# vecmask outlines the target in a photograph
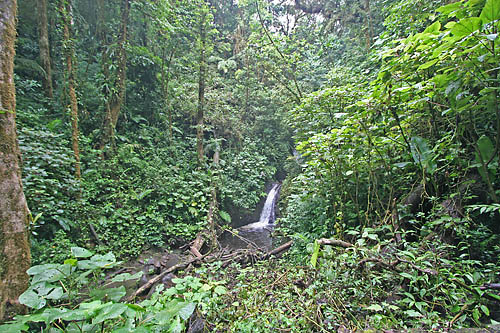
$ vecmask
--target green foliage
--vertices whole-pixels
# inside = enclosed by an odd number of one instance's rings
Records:
[[[444,329],[448,323],[459,326],[480,326],[492,319],[490,308],[495,307],[495,294],[477,290],[482,284],[494,281],[500,249],[496,244],[498,237],[498,200],[500,180],[498,176],[498,74],[497,1],[461,1],[437,8],[440,2],[428,1],[395,1],[387,7],[386,32],[379,37],[369,61],[362,65],[379,72],[377,77],[358,78],[354,67],[351,71],[337,68],[330,73],[331,85],[309,94],[289,115],[300,157],[295,160],[303,171],[287,181],[283,191],[284,216],[280,219],[282,231],[299,242],[298,253],[305,250],[304,242],[308,242],[312,266],[319,269],[321,278],[331,284],[339,283],[332,294],[324,297],[350,306],[346,309],[330,306],[324,314],[328,322],[341,322],[346,327],[408,328],[425,326],[429,329]],[[354,241],[357,249],[344,252],[329,248],[321,250],[314,240],[321,237],[332,237]],[[471,203],[467,213],[461,208]],[[326,285],[316,287],[326,291]]]
[[[349,304],[349,313],[347,317],[340,311],[328,309],[326,317],[335,322],[341,320],[348,327],[352,326],[361,327],[366,325],[381,328],[404,328],[445,329],[451,320],[455,325],[464,327],[481,325],[481,322],[489,323],[490,313],[489,309],[496,306],[494,293],[480,290],[480,286],[493,280],[499,269],[493,264],[483,264],[478,261],[468,259],[465,253],[460,261],[453,260],[454,254],[459,248],[442,242],[436,249],[437,244],[431,240],[416,243],[405,241],[411,234],[403,235],[401,247],[397,248],[383,248],[391,243],[391,239],[394,235],[387,225],[362,232],[349,230],[349,234],[356,235],[355,239],[356,248],[352,250],[341,250],[326,246],[320,251],[318,262],[319,276],[317,283],[322,293],[332,289],[336,290],[334,297],[343,304]],[[336,285],[320,287],[324,280]],[[317,255],[316,248],[312,253],[313,257]]]
[[[222,195],[223,199],[228,199],[239,207],[250,209],[254,208],[262,197],[265,196],[264,188],[266,183],[271,180],[276,171],[276,167],[270,164],[264,153],[264,148],[258,149],[256,144],[248,140],[241,151],[235,153],[228,156],[226,163],[227,167],[224,168],[222,181],[223,185],[222,190]]]
[[[73,258],[65,260],[63,264],[46,264],[31,267],[27,272],[31,277],[30,287],[19,298],[20,302],[32,309],[33,313],[26,315],[19,315],[12,321],[0,326],[1,332],[16,332],[37,330],[48,330],[56,332],[80,331],[121,332],[139,331],[144,332],[184,332],[186,323],[197,308],[201,311],[213,304],[227,291],[222,282],[205,281],[191,276],[173,279],[175,286],[163,291],[163,285],[153,294],[152,298],[139,304],[119,302],[126,294],[125,286],[109,287],[110,284],[140,279],[142,272],[133,275],[125,273],[114,276],[108,283],[101,285],[100,281],[104,275],[104,271],[114,268],[119,264],[111,252],[104,255],[95,254],[83,248],[74,247],[70,249]]]
[[[25,194],[30,205],[32,216],[42,214],[31,227],[31,232],[35,235],[40,234],[41,237],[50,237],[60,228],[68,231],[76,225],[74,218],[76,204],[72,199],[78,195],[79,189],[79,183],[73,175],[73,158],[68,141],[63,134],[57,134],[47,129],[24,128],[19,131],[19,142],[21,151],[23,155],[23,183]]]
[[[210,195],[209,176],[197,168],[190,161],[195,158],[195,150],[189,151],[186,146],[178,145],[176,149],[148,146],[148,141],[153,139],[150,132],[144,130],[139,138],[143,145],[132,143],[121,146],[113,158],[93,165],[84,172],[84,200],[89,203],[84,207],[84,216],[88,217],[80,221],[83,229],[87,223],[93,223],[98,234],[105,245],[105,249],[112,250],[120,255],[137,255],[146,245],[159,247],[193,239],[203,226],[208,209]]]
[[[51,239],[43,239],[32,237],[31,251],[32,257],[32,264],[37,265],[45,263],[54,262],[62,262],[67,259],[68,259],[71,248],[76,246],[68,233],[61,229],[56,231],[54,237]]]

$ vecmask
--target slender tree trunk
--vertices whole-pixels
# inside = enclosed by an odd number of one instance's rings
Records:
[[[99,46],[98,50],[101,55],[101,65],[105,83],[103,91],[105,102],[105,114],[102,126],[103,133],[102,135],[99,149],[103,151],[105,146],[109,140],[108,127],[111,112],[110,109],[110,97],[111,93],[109,88],[110,82],[110,72],[108,63],[109,59],[108,42],[106,24],[106,19],[104,14],[106,10],[105,5],[105,0],[97,0],[97,29],[96,34],[99,40]]]
[[[53,97],[52,73],[48,29],[48,20],[47,15],[48,11],[47,6],[47,0],[38,0],[37,3],[38,25],[39,43],[39,48],[41,64],[45,72],[45,76],[43,78],[43,86],[46,96],[52,99]]]
[[[373,31],[372,16],[371,11],[370,0],[365,0],[365,9],[367,21],[366,34],[367,41],[366,43],[367,51],[371,48],[373,36]]]
[[[115,134],[115,130],[120,112],[125,99],[126,87],[127,55],[125,47],[127,40],[129,15],[130,11],[130,0],[122,0],[121,9],[121,15],[120,34],[118,42],[118,57],[117,61],[118,65],[117,76],[116,92],[112,93],[109,99],[109,106],[107,109],[107,113],[104,128],[104,133],[105,133],[101,147],[110,142],[114,150],[115,144],[114,140]]]
[[[0,194],[0,320],[4,318],[6,306],[10,304],[17,308],[22,309],[18,301],[18,296],[28,288],[29,276],[25,273],[30,266],[29,221],[29,213],[21,182],[20,155],[16,132],[15,113],[15,92],[13,75],[14,49],[14,44],[16,36],[16,14],[17,4],[16,0],[0,0]]]
[[[206,65],[206,13],[204,4],[200,4],[200,11],[201,13],[199,29],[199,47],[200,53],[199,74],[198,99],[197,122],[197,146],[198,160],[201,165],[204,159],[204,146],[203,142],[204,132],[203,128],[204,126],[204,118],[205,96]]]
[[[74,63],[73,63],[75,51],[73,42],[71,38],[71,28],[73,23],[72,12],[72,5],[71,0],[61,0],[59,9],[63,20],[63,44],[64,56],[66,64],[66,72],[68,88],[68,92],[70,100],[71,119],[72,131],[72,144],[75,160],[75,177],[80,180],[81,176],[79,144],[78,110],[78,107],[75,86],[76,81],[75,78],[75,74]]]
[[[176,49],[172,49],[169,56],[166,72],[165,71],[165,50],[163,50],[162,65],[162,89],[164,96],[165,107],[167,110],[169,126],[169,137],[171,143],[173,139],[173,123],[172,110],[170,107],[170,102],[169,87],[171,66],[175,50]]]

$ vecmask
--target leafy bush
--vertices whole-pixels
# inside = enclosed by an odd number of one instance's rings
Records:
[[[229,199],[237,206],[243,208],[250,209],[254,208],[262,197],[265,196],[264,188],[266,183],[274,176],[276,169],[267,159],[262,150],[258,149],[256,143],[246,139],[242,150],[238,152],[230,151],[227,155],[225,164],[223,168],[222,187],[222,199]]]
[[[192,239],[203,226],[208,209],[209,197],[209,177],[205,172],[195,169],[195,165],[190,162],[190,157],[195,157],[194,152],[187,151],[185,147],[179,146],[174,149],[166,147],[155,148],[134,144],[126,144],[119,147],[116,155],[110,159],[91,164],[84,172],[84,191],[83,198],[87,204],[83,208],[81,224],[84,229],[89,222],[93,224],[106,249],[112,250],[120,255],[136,255],[146,246],[162,246]]]
[[[68,232],[75,224],[76,199],[78,195],[80,185],[73,175],[74,159],[69,142],[63,134],[58,134],[42,129],[35,129],[24,127],[19,132],[19,142],[21,151],[23,155],[23,182],[24,190],[31,212],[33,216],[40,215],[30,229],[34,235],[40,234],[39,238],[51,238],[57,230],[61,228]]]

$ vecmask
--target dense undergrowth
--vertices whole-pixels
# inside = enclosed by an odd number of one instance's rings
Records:
[[[168,18],[174,43],[148,48],[149,35],[157,35],[141,15],[150,10],[156,14],[174,13],[192,23],[197,18],[189,4],[167,9],[137,1],[136,24],[129,51],[128,98],[116,132],[115,145],[100,146],[105,85],[100,54],[94,59],[95,41],[78,38],[81,82],[82,132],[79,137],[83,172],[80,180],[75,179],[67,114],[40,92],[42,88],[26,59],[37,57],[30,24],[20,27],[17,87],[19,140],[23,156],[24,187],[32,215],[31,225],[33,262],[31,286],[20,300],[34,311],[29,315],[17,317],[8,330],[181,332],[202,321],[206,331],[259,332],[279,331],[314,332],[396,329],[446,330],[461,327],[486,327],[500,323],[500,297],[496,288],[500,274],[500,178],[499,39],[500,4],[499,0],[459,1],[446,4],[434,0],[374,2],[373,25],[361,28],[356,20],[367,12],[349,2],[343,6],[346,30],[312,16],[287,35],[283,27],[266,30],[265,23],[278,25],[288,6],[271,7],[269,14],[254,4],[242,1],[234,15],[218,14],[208,44],[207,113],[205,127],[205,162],[197,159],[195,114],[197,55],[188,45],[199,47],[196,32],[185,23]],[[219,261],[180,273],[172,288],[158,291],[151,299],[134,305],[123,301],[124,288],[109,288],[101,284],[110,268],[118,268],[117,258],[134,257],[149,247],[172,248],[187,244],[207,228],[209,215],[222,225],[230,222],[229,209],[251,210],[264,195],[265,184],[284,175],[276,237],[294,239],[293,248],[281,258],[244,265],[237,262],[224,269]],[[85,30],[85,5],[78,4],[80,33]],[[349,242],[348,246],[320,245],[323,238]],[[330,7],[324,5],[325,17],[335,20]],[[375,43],[360,44],[370,32]],[[112,277],[119,283],[139,276]],[[214,192],[218,207],[210,212]],[[186,54],[175,55],[175,44]],[[167,70],[167,51],[173,52]],[[56,92],[65,99],[63,86]],[[292,132],[296,151],[291,150]],[[233,50],[227,40],[234,38]]]

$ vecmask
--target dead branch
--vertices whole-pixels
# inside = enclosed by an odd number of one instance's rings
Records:
[[[128,298],[128,301],[131,301],[151,287],[169,273],[171,273],[189,266],[200,261],[208,262],[214,260],[223,260],[222,268],[233,262],[243,262],[249,260],[255,261],[258,260],[265,260],[272,256],[280,253],[290,248],[294,241],[290,241],[262,255],[258,255],[258,251],[248,250],[241,250],[226,254],[219,252],[211,255],[207,254],[198,256],[187,261],[173,266],[154,277],[149,280]],[[195,245],[191,246],[191,253],[192,249]]]
[[[405,263],[411,266],[412,268],[417,270],[422,273],[430,275],[437,275],[438,273],[437,271],[430,269],[425,269],[421,268],[414,264],[406,260],[397,257],[396,261],[390,262],[386,262],[381,259],[377,258],[367,258],[363,259],[359,262],[359,266],[363,268],[366,263],[370,262],[374,262],[388,269],[394,270],[394,271],[398,272],[402,272],[404,271],[396,266],[400,264],[401,263]]]
[[[406,263],[410,265],[413,268],[423,273],[431,275],[437,275],[438,273],[438,272],[432,269],[423,269],[408,261],[397,257],[397,260],[400,262]]]
[[[293,241],[288,241],[290,242],[285,243],[278,247],[268,252],[262,256],[261,257],[262,260],[267,259],[273,255],[276,255],[284,251],[289,249],[293,243]]]
[[[381,259],[377,258],[364,258],[358,263],[361,268],[364,268],[365,264],[369,262],[373,262],[378,264],[388,269],[390,269],[398,272],[402,272],[397,266],[400,262],[397,260],[393,262],[386,262]]]
[[[465,289],[473,293],[476,293],[477,295],[477,291],[473,288],[467,285],[463,282],[457,279],[454,278],[448,279],[450,282],[454,282],[458,284]],[[493,294],[486,292],[484,294],[480,295],[479,296],[490,300],[494,302],[499,302],[498,298]]]
[[[134,299],[139,295],[145,291],[157,282],[161,280],[163,277],[169,273],[171,273],[183,268],[184,268],[191,264],[201,260],[206,257],[208,256],[206,255],[199,258],[197,257],[189,260],[183,263],[180,263],[171,267],[148,281],[147,283],[142,286],[134,293],[128,298],[128,301],[132,301]]]
[[[197,235],[197,236],[190,248],[190,250],[198,259],[202,257],[204,256],[200,253],[200,251],[203,246],[205,242],[205,241],[202,234],[201,233]]]
[[[98,245],[104,245],[97,233],[92,223],[89,223],[89,229],[92,235],[96,241]]]
[[[262,250],[256,243],[242,236],[230,229],[226,229],[224,230],[228,232],[231,234],[235,237],[236,237],[252,247],[257,250]]]
[[[328,239],[325,238],[317,240],[317,242],[320,246],[323,245],[328,245],[337,246],[345,248],[350,248],[354,247],[354,245],[350,243],[341,240],[333,239]]]

